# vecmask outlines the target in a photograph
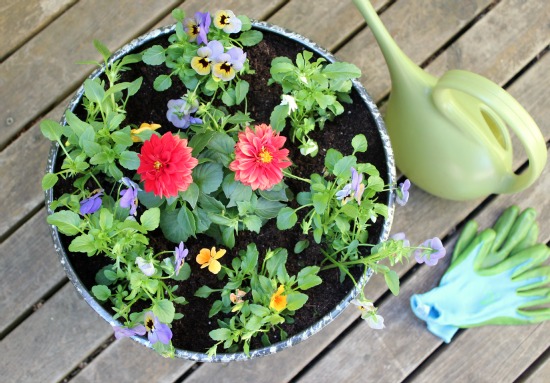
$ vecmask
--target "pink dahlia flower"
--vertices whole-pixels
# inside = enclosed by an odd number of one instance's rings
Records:
[[[198,164],[198,160],[191,156],[192,148],[187,146],[187,141],[169,132],[160,137],[153,135],[150,140],[145,141],[141,149],[141,153],[138,155],[140,159],[140,165],[137,171],[144,183],[144,188],[146,192],[153,192],[156,196],[165,197],[177,196],[179,191],[185,191],[193,181],[192,176],[192,169]]]
[[[235,179],[245,185],[249,186],[253,189],[267,190],[281,181],[283,176],[282,169],[289,167],[292,164],[288,158],[289,151],[282,148],[286,140],[286,138],[273,131],[271,127],[265,124],[261,124],[256,126],[254,131],[247,127],[245,131],[239,133],[239,140],[236,146],[235,155],[235,159],[228,167],[235,172]]]

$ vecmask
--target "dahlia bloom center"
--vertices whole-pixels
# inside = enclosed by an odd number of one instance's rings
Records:
[[[264,147],[263,146],[259,154],[260,160],[263,163],[271,163],[273,159],[273,157],[269,151]]]

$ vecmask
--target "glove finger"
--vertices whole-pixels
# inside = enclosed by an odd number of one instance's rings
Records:
[[[512,272],[511,276],[513,281],[515,277],[518,277],[527,270],[533,269],[540,265],[550,257],[550,249],[545,244],[537,244],[508,257],[497,265],[483,270],[482,274],[492,275],[511,270]]]
[[[521,242],[516,245],[513,251],[513,254],[523,250],[536,244],[538,239],[539,229],[538,224],[534,223],[525,237]]]
[[[455,245],[451,261],[453,264],[457,258],[463,253],[465,248],[469,245],[477,234],[478,226],[477,221],[471,220],[466,223]]]
[[[519,309],[518,308],[517,313],[522,315],[528,317],[528,323],[538,323],[546,320],[550,320],[550,308],[541,308],[543,309],[529,310],[525,310]]]
[[[517,289],[518,292],[522,292],[526,290],[541,286],[547,284],[550,280],[550,266],[543,266],[533,269],[529,270],[516,277],[511,280],[514,282],[518,282],[527,281],[528,283],[524,285]]]
[[[493,227],[497,235],[496,236],[492,251],[496,251],[500,247],[507,237],[515,221],[519,214],[519,207],[515,205],[512,205],[505,210],[500,216],[497,220]]]
[[[513,222],[512,227],[508,229],[508,227],[512,214],[506,216],[499,228],[497,235],[498,240],[501,241],[504,235],[504,241],[500,247],[494,246],[490,255],[483,264],[484,267],[490,267],[497,264],[507,257],[519,243],[521,243],[530,231],[533,224],[535,224],[536,213],[534,209],[528,208],[523,211]]]
[[[472,264],[473,269],[477,271],[485,258],[489,252],[492,246],[495,236],[495,232],[491,229],[486,229],[474,237],[463,251],[462,250],[456,259],[449,267],[445,275],[447,275],[451,270],[465,259],[469,257],[474,257],[473,266]]]
[[[544,288],[536,288],[524,291],[518,293],[518,297],[519,296],[526,299],[526,303],[519,305],[518,309],[522,309],[537,306],[541,306],[550,303],[550,287],[546,287]]]

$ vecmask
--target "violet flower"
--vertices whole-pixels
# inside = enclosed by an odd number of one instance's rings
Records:
[[[208,34],[211,22],[211,17],[209,12],[204,13],[200,12],[196,12],[194,18],[187,18],[185,21],[186,26],[185,30],[189,37],[189,41],[194,41],[196,40],[198,44],[207,44],[207,34]]]
[[[356,169],[352,167],[351,169],[352,175],[351,188],[353,192],[353,196],[356,200],[359,205],[360,201],[365,188],[364,184],[362,183],[363,179],[363,177],[362,173],[358,173]]]
[[[168,110],[166,114],[167,119],[176,127],[183,129],[187,129],[191,124],[198,124],[203,123],[201,119],[190,115],[198,110],[198,101],[191,103],[184,99],[174,99],[167,102]]]
[[[336,193],[336,199],[341,200],[349,196],[351,192],[351,183],[350,185],[349,183],[345,185],[344,188]]]
[[[397,191],[396,201],[399,205],[403,206],[408,202],[409,196],[409,189],[411,185],[410,181],[407,178],[404,182],[399,185],[399,189]]]
[[[117,326],[113,326],[114,334],[116,339],[120,339],[126,337],[130,337],[136,335],[145,335],[146,331],[146,327],[140,324],[132,328],[126,328]]]
[[[135,263],[142,272],[147,276],[152,276],[155,272],[155,268],[152,262],[146,262],[146,260],[145,259],[141,257],[137,257],[135,261]]]
[[[212,40],[205,46],[203,46],[197,50],[197,56],[193,57],[191,61],[191,67],[200,75],[206,75],[210,73],[212,69],[212,63],[215,62],[220,55],[224,54],[224,48],[221,42],[216,40]]]
[[[148,336],[148,339],[151,344],[154,344],[160,341],[161,343],[165,344],[169,344],[172,337],[172,332],[168,325],[160,322],[153,312],[149,311],[145,315],[144,321]]]
[[[175,262],[174,260],[175,266],[174,265],[176,277],[178,275],[184,263],[184,261],[187,256],[189,252],[189,250],[184,248],[184,243],[182,242],[184,241],[180,242],[179,246],[175,248]]]
[[[101,189],[92,194],[89,198],[84,199],[80,201],[80,214],[84,215],[87,214],[91,214],[97,211],[101,207],[102,203],[102,199],[100,198],[103,194],[103,190]]]
[[[233,47],[226,52],[217,56],[215,60],[216,62],[213,69],[213,76],[221,79],[225,81],[231,81],[235,77],[236,73],[242,69],[246,60],[246,55],[241,48]]]
[[[138,198],[138,192],[141,190],[138,184],[134,182],[128,177],[124,177],[120,180],[124,185],[128,187],[128,189],[121,190],[120,195],[122,196],[120,200],[120,206],[123,208],[130,208],[129,214],[135,216],[137,212]]]
[[[446,254],[446,251],[440,239],[436,237],[427,240],[421,244],[419,249],[415,250],[414,254],[415,258],[418,263],[425,263],[429,266],[433,266],[437,264],[439,259],[443,258]]]

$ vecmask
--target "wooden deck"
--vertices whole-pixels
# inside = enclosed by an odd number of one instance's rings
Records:
[[[40,182],[45,168],[50,142],[42,137],[37,123],[44,118],[59,119],[70,97],[89,72],[91,67],[75,65],[78,60],[100,59],[91,42],[97,38],[113,50],[154,27],[171,23],[170,11],[178,6],[190,13],[201,10],[229,9],[294,30],[363,69],[362,83],[382,109],[390,89],[390,79],[382,56],[371,34],[351,1],[333,0],[185,0],[117,0],[4,0],[0,6],[0,103],[0,169],[2,188],[0,203],[0,369],[2,382],[290,382],[550,382],[550,322],[532,326],[485,327],[460,331],[448,346],[431,334],[413,314],[408,304],[410,296],[436,286],[450,259],[433,268],[406,263],[397,270],[402,277],[402,292],[397,298],[389,293],[382,279],[375,276],[367,286],[369,297],[374,298],[388,328],[376,332],[361,322],[353,308],[346,310],[336,321],[310,339],[281,353],[247,362],[228,364],[199,364],[183,360],[167,360],[129,340],[114,341],[111,327],[92,311],[68,281],[60,265],[49,234]],[[538,0],[378,0],[372,2],[392,35],[409,57],[436,76],[450,69],[467,69],[481,74],[506,88],[537,121],[548,143],[550,130],[550,2]],[[539,241],[550,241],[550,169],[548,165],[537,183],[522,193],[466,202],[452,202],[439,199],[413,187],[408,206],[397,209],[392,232],[404,231],[414,243],[438,235],[451,250],[457,233],[467,219],[476,218],[482,227],[490,226],[507,205],[536,208],[541,226]],[[514,166],[520,170],[527,157],[518,150]]]

